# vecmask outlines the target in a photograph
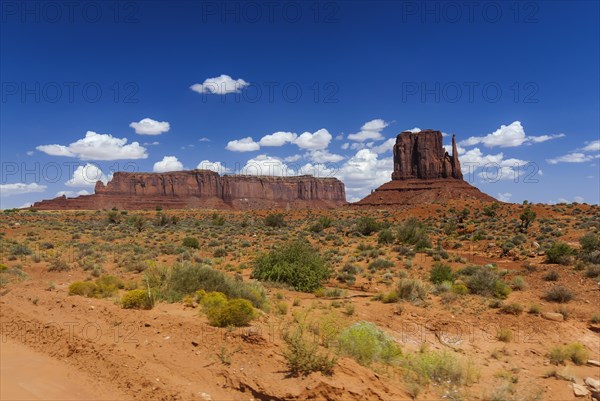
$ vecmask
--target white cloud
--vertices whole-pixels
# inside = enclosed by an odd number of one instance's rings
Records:
[[[600,152],[600,140],[596,140],[596,141],[589,142],[586,146],[581,149],[581,151],[586,152]]]
[[[341,147],[341,149],[346,150],[350,147],[350,144],[346,142],[347,143],[344,143]]]
[[[569,163],[581,163],[588,162],[600,157],[600,155],[587,155],[583,153],[577,152],[573,152],[575,153],[571,153],[551,159],[547,159],[548,164]]]
[[[372,147],[372,150],[377,153],[380,154],[392,151],[394,146],[396,142],[396,138],[389,138],[384,142],[377,146]]]
[[[471,146],[479,144],[482,144],[487,147],[516,147],[526,143],[537,143],[566,136],[564,134],[533,136],[527,136],[524,131],[522,124],[518,121],[516,121],[507,126],[503,125],[498,129],[492,133],[479,137],[474,136],[460,142],[461,146]]]
[[[34,151],[28,151],[25,153],[29,156],[32,156],[34,153]]]
[[[201,137],[201,138],[197,140],[200,142],[210,142],[211,140],[209,138],[205,137]]]
[[[223,95],[231,93],[238,93],[250,84],[242,79],[233,80],[229,75],[223,74],[218,77],[208,78],[201,84],[196,83],[191,86],[190,89],[196,92]]]
[[[340,155],[331,153],[327,150],[315,150],[308,153],[309,159],[314,162],[321,163],[334,162],[332,163],[338,162],[344,159],[344,157]]]
[[[511,193],[506,192],[504,193],[498,193],[497,195],[497,199],[502,202],[509,202],[512,195]]]
[[[152,142],[144,142],[143,145],[146,146],[156,146],[160,144],[160,142],[156,141]]]
[[[232,151],[237,152],[244,152],[255,151],[260,149],[260,145],[254,141],[252,137],[247,137],[242,139],[229,141],[225,149]]]
[[[370,191],[391,180],[391,174],[393,170],[393,161],[391,157],[380,159],[377,153],[369,149],[361,149],[343,165],[335,175],[345,183],[347,195],[349,201],[356,201],[367,195]]]
[[[335,138],[335,140],[342,140],[344,139],[344,135],[345,134],[342,133],[338,134]]]
[[[414,133],[417,133],[423,131],[420,128],[416,127],[414,127],[414,128],[406,130],[404,130],[410,132]]]
[[[306,132],[297,137],[294,143],[299,147],[303,149],[316,150],[326,149],[328,146],[333,136],[324,128],[320,129],[314,133]]]
[[[95,165],[88,163],[84,166],[78,166],[76,170],[74,171],[71,179],[64,184],[71,187],[94,187],[97,181],[101,181],[106,184],[108,180],[107,177],[103,174],[102,170]]]
[[[373,141],[381,140],[384,138],[381,132],[384,128],[388,126],[388,123],[381,119],[374,119],[364,124],[361,128],[360,132],[348,135],[348,140],[359,142],[363,142],[369,140],[375,140]]]
[[[580,196],[576,196],[573,198],[574,202],[581,203],[583,203],[584,202],[584,198]]]
[[[144,147],[140,146],[138,142],[134,142],[127,144],[128,140],[125,138],[116,138],[109,134],[98,134],[92,131],[88,131],[85,137],[67,146],[55,144],[37,146],[36,149],[52,156],[56,156],[75,157],[84,160],[109,160],[132,159],[146,159],[148,156]]]
[[[165,156],[161,161],[154,163],[153,167],[153,171],[159,173],[175,171],[179,171],[183,170],[183,164],[174,156]]]
[[[334,177],[338,171],[338,170],[330,166],[318,163],[314,164],[312,163],[308,163],[299,168],[297,175],[311,175],[315,177],[325,178],[328,177]]]
[[[137,122],[132,122],[129,126],[134,129],[137,134],[144,135],[159,135],[166,132],[170,131],[170,124],[165,121],[160,122],[149,118],[145,118]]]
[[[23,204],[18,207],[18,209],[22,209],[31,207],[34,204],[31,202],[27,202]]]
[[[295,162],[301,159],[302,157],[301,155],[297,154],[296,155],[292,155],[284,158],[284,161],[287,162]]]
[[[72,198],[83,195],[91,195],[89,194],[91,193],[86,190],[81,190],[76,192],[74,191],[60,191],[56,193],[55,197],[60,197],[64,195],[65,196],[68,198]]]
[[[260,140],[259,143],[260,146],[273,147],[277,147],[285,145],[287,143],[292,143],[296,140],[297,136],[295,133],[289,132],[283,132],[279,131],[281,132],[276,132],[272,134],[263,136]]]
[[[212,162],[208,160],[202,160],[196,167],[196,169],[213,171],[218,173],[221,175],[225,174],[230,173],[233,171],[225,166],[227,165],[220,163],[222,162]]]
[[[13,184],[0,184],[0,197],[6,197],[31,193],[38,193],[46,191],[47,186],[34,183],[27,184],[23,183],[15,183]]]
[[[281,159],[263,154],[251,159],[246,162],[245,166],[241,169],[240,174],[244,175],[275,176],[291,176],[295,175],[295,171],[281,160]]]

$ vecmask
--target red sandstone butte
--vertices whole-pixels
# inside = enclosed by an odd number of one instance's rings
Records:
[[[115,172],[111,181],[105,185],[100,181],[96,183],[95,194],[68,198],[64,196],[53,199],[34,203],[33,208],[43,210],[88,210],[117,208],[134,210],[162,208],[167,209],[202,208],[229,209],[309,208],[330,209],[346,204],[344,183],[335,178],[318,178],[311,176],[276,177],[265,176],[229,175],[220,176],[218,173],[206,170],[193,170],[162,173],[141,173]]]
[[[457,149],[455,136],[452,137],[452,156],[445,151],[442,144],[442,132],[432,130],[424,130],[416,133],[405,131],[398,135],[393,150],[394,170],[392,174],[392,181],[382,185],[369,195],[353,205],[362,206],[392,206],[439,202],[457,199],[493,201],[496,200],[463,180]]]

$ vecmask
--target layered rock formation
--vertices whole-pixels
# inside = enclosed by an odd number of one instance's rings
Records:
[[[475,187],[464,181],[459,161],[455,136],[452,137],[452,156],[443,148],[441,131],[425,130],[416,133],[405,131],[398,135],[393,150],[394,170],[392,174],[392,180],[376,189],[371,194],[355,204],[359,206],[389,206],[428,203],[457,199],[474,199],[486,201],[494,201],[495,199],[481,192]]]
[[[96,183],[95,194],[71,198],[61,197],[34,203],[33,207],[41,210],[62,209],[106,209],[115,207],[121,209],[152,209],[159,207],[166,209],[199,208],[239,209],[298,208],[333,208],[345,204],[345,188],[342,182],[334,178],[318,178],[310,176],[281,177],[230,175],[220,176],[218,173],[206,170],[193,170],[164,173],[139,173],[117,172],[106,186],[100,181]]]

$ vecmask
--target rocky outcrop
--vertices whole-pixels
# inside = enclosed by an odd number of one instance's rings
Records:
[[[452,137],[452,148],[453,154],[449,155],[442,146],[442,135],[441,131],[427,130],[416,133],[405,131],[398,135],[393,149],[394,171],[392,174],[392,180],[416,179],[429,179],[448,178],[463,179],[457,149],[455,136]]]
[[[138,173],[116,172],[111,181],[105,185],[101,182],[96,183],[95,194],[69,198],[63,197],[37,202],[32,206],[37,209],[104,209],[116,207],[120,209],[152,209],[159,207],[166,209],[195,208],[239,209],[296,208],[333,208],[345,204],[345,188],[342,182],[334,178],[318,178],[311,176],[277,177],[266,176],[220,175],[207,169],[164,173]]]
[[[407,131],[398,135],[393,150],[394,170],[392,174],[392,180],[376,189],[368,196],[352,205],[361,206],[392,207],[400,205],[411,205],[461,199],[468,200],[495,201],[496,200],[463,180],[457,148],[455,135],[452,139],[452,155],[448,154],[443,147],[441,131],[425,130],[415,133]]]

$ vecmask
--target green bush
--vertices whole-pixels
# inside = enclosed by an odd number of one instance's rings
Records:
[[[89,282],[75,281],[69,285],[68,292],[69,295],[76,295],[88,297],[93,297],[96,290],[96,286],[94,282]]]
[[[294,331],[286,331],[284,334],[284,340],[286,344],[286,349],[283,354],[286,360],[287,365],[292,375],[307,375],[314,372],[320,372],[326,375],[331,375],[337,362],[336,358],[324,353],[320,353],[316,342],[307,340],[304,335],[304,330],[302,326],[298,326]]]
[[[513,290],[520,291],[524,290],[527,288],[527,284],[525,280],[522,276],[515,276],[511,282],[511,287]]]
[[[465,284],[461,283],[456,283],[452,285],[451,290],[454,293],[458,295],[465,295],[469,293],[468,287]]]
[[[471,293],[487,296],[495,296],[501,298],[505,298],[511,291],[509,286],[500,280],[498,273],[493,268],[476,266],[477,267],[469,267],[462,270],[461,273],[465,274],[469,273],[466,283]]]
[[[372,272],[383,269],[390,268],[394,266],[394,263],[388,260],[378,258],[370,263],[368,267],[368,269]]]
[[[254,308],[250,302],[244,299],[239,298],[228,300],[223,293],[215,292],[206,294],[202,299],[201,303],[211,326],[223,327],[236,326],[234,327],[246,326],[254,318],[255,314]]]
[[[148,291],[140,289],[136,289],[125,292],[121,299],[121,306],[125,309],[151,309],[154,305],[154,298]]]
[[[295,290],[305,292],[312,292],[321,286],[322,282],[329,277],[330,271],[325,260],[316,249],[311,246],[307,241],[297,240],[282,245],[267,253],[262,254],[255,259],[252,273],[252,277],[260,280],[284,283],[292,286]]]
[[[406,300],[410,302],[414,302],[418,300],[422,301],[426,299],[428,293],[428,289],[422,281],[418,279],[410,279],[404,278],[399,281],[397,288],[397,293],[400,299]]]
[[[145,271],[145,280],[159,298],[174,302],[182,300],[187,295],[192,294],[199,290],[209,291],[219,291],[231,298],[241,298],[249,300],[255,307],[262,308],[267,304],[266,295],[263,287],[257,283],[249,283],[229,277],[224,273],[213,269],[207,266],[184,263],[176,264],[171,268],[159,266],[151,267]]]
[[[519,315],[523,312],[524,309],[523,306],[517,303],[512,303],[504,305],[500,308],[501,312],[506,314]]]
[[[413,245],[415,250],[422,250],[431,247],[431,242],[428,236],[426,226],[415,218],[411,217],[399,226],[397,233],[397,239],[400,243]]]
[[[445,281],[452,282],[453,280],[453,274],[452,270],[450,266],[442,263],[435,263],[432,268],[430,275],[430,281],[435,284],[439,284]]]
[[[554,242],[551,246],[546,252],[546,262],[556,264],[568,264],[571,256],[574,252],[573,248],[566,243],[562,242]]]
[[[284,227],[286,224],[284,219],[284,215],[281,213],[271,213],[266,216],[264,220],[265,225],[269,227],[273,227],[277,228]]]
[[[58,258],[55,258],[51,260],[47,269],[49,272],[56,271],[61,272],[65,271],[69,271],[71,268],[68,263]]]
[[[400,349],[391,337],[385,333],[373,323],[361,321],[352,325],[343,331],[340,335],[338,344],[340,353],[354,358],[359,364],[367,366],[375,362],[390,363],[395,359],[401,355]]]
[[[185,247],[196,249],[200,248],[199,247],[199,242],[197,238],[193,237],[187,237],[183,239],[182,245]]]
[[[573,292],[569,289],[563,286],[555,286],[546,291],[544,298],[548,301],[559,303],[566,303],[574,298]]]
[[[389,244],[393,243],[394,239],[394,235],[390,229],[385,229],[381,231],[380,231],[378,235],[378,243],[381,244]]]
[[[356,221],[354,231],[363,235],[368,236],[380,230],[381,226],[376,220],[371,217],[363,216]]]
[[[463,364],[451,353],[447,351],[439,352],[429,350],[406,355],[403,359],[403,366],[414,378],[414,380],[421,384],[427,384],[431,382],[441,383],[464,384],[471,382],[476,374],[473,369]]]
[[[577,365],[582,365],[586,363],[589,357],[589,353],[585,347],[580,343],[572,343],[565,346],[561,346],[555,347],[551,349],[547,356],[552,364],[557,364],[555,365],[563,364],[566,360],[570,360]]]
[[[582,253],[587,254],[600,250],[600,236],[592,232],[588,232],[578,240],[580,244]]]

